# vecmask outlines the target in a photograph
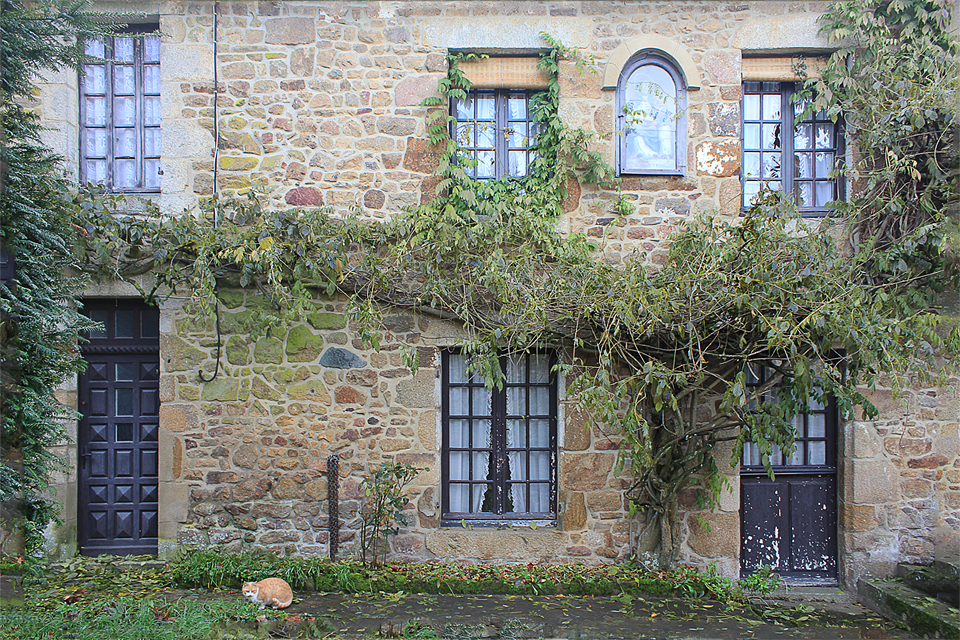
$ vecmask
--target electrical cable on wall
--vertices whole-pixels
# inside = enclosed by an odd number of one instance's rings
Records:
[[[218,13],[219,3],[215,2],[213,6],[213,74],[214,79],[213,96],[214,144],[214,162],[212,188],[214,201],[213,214],[213,227],[218,229],[218,214],[216,203],[218,192],[219,134],[218,100],[219,96],[218,67]],[[216,296],[217,288],[217,280],[214,284],[214,303],[217,339],[217,348],[214,372],[209,379],[205,378],[202,369],[198,371],[198,377],[201,382],[208,383],[216,379],[219,373],[222,347],[219,300]]]

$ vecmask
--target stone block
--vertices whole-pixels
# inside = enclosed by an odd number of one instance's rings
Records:
[[[275,402],[281,400],[281,394],[260,377],[258,376],[253,378],[251,385],[251,391],[254,396],[261,399],[273,401]]]
[[[436,385],[435,370],[427,368],[421,368],[415,376],[397,383],[397,400],[400,405],[409,408],[434,408],[438,405],[435,397]]]
[[[338,405],[362,405],[366,403],[368,396],[357,389],[348,385],[343,385],[336,388],[334,398]]]
[[[307,320],[312,327],[317,330],[333,330],[342,329],[347,326],[347,318],[346,314],[340,313],[316,313],[307,315]]]
[[[623,494],[618,491],[599,491],[588,493],[586,497],[588,507],[592,513],[618,511],[624,509],[624,501]]]
[[[298,325],[290,329],[287,336],[285,350],[289,362],[308,362],[316,360],[320,356],[323,345],[323,338],[312,333],[310,329],[304,325]]]
[[[199,428],[199,414],[196,406],[191,404],[179,403],[165,403],[160,405],[159,414],[159,421],[162,429],[173,432],[181,432]]]
[[[739,84],[741,80],[741,60],[739,52],[721,51],[712,51],[704,54],[702,64],[707,73],[710,80],[713,84],[724,85]]]
[[[186,522],[188,518],[189,500],[189,485],[173,482],[160,482],[158,486],[159,508],[158,518],[160,523],[179,523]]]
[[[259,449],[255,446],[251,444],[243,444],[238,447],[233,456],[232,459],[234,465],[241,468],[254,469],[259,458]]]
[[[849,460],[845,476],[852,484],[852,489],[849,500],[855,504],[880,504],[897,501],[898,497],[898,490],[896,485],[897,473],[891,463],[885,460]]]
[[[297,187],[287,192],[285,196],[285,202],[290,205],[294,206],[309,207],[315,207],[323,204],[323,193],[319,188],[313,187]]]
[[[437,433],[438,429],[437,412],[433,410],[421,412],[418,419],[418,437],[420,446],[427,451],[434,451],[438,450],[437,441]]]
[[[573,407],[566,413],[564,425],[563,444],[563,449],[567,451],[583,451],[589,448],[591,441],[591,437],[590,430],[587,424],[587,417],[582,409],[578,407]]]
[[[199,350],[183,340],[171,334],[160,334],[160,349],[161,359],[164,363],[164,373],[196,370],[200,363],[207,359],[208,355],[203,351]]]
[[[700,556],[704,558],[737,557],[739,553],[740,539],[740,522],[739,513],[712,513],[706,512],[696,516],[688,515],[686,519],[689,532],[687,543],[692,550]],[[704,526],[701,517],[709,527]]]
[[[315,21],[311,18],[299,17],[291,17],[289,18],[272,18],[264,21],[266,33],[264,41],[268,44],[294,45],[315,43],[318,39]]]
[[[291,385],[287,390],[287,394],[291,400],[305,400],[329,406],[331,403],[331,397],[322,380],[317,379],[313,379],[299,384]]]
[[[230,402],[240,400],[241,387],[239,378],[227,377],[221,375],[210,382],[203,384],[201,392],[201,398],[206,401],[213,401]]]
[[[282,341],[276,338],[268,337],[270,338],[262,338],[257,341],[254,348],[254,358],[256,362],[260,363],[281,364],[283,359],[283,345]]]
[[[883,448],[882,444],[875,430],[871,425],[860,422],[855,422],[847,427],[844,431],[846,437],[845,448],[845,454],[850,457],[857,458],[874,458],[882,452]]]
[[[708,106],[708,120],[711,132],[715,136],[721,136],[728,137],[733,136],[740,137],[740,121],[741,123],[739,103],[727,103],[710,103]]]
[[[224,349],[228,363],[236,365],[244,365],[249,364],[249,346],[247,341],[239,336],[231,336],[227,342]]]
[[[879,520],[876,508],[869,505],[859,505],[841,502],[839,511],[840,529],[846,532],[866,532],[875,529],[879,524]]]
[[[581,491],[592,491],[604,488],[608,485],[610,477],[616,458],[614,454],[599,453],[571,454],[561,455],[561,477],[560,486],[562,490]]]
[[[696,147],[695,154],[696,169],[698,174],[719,177],[729,177],[738,175],[740,168],[740,141],[729,140],[718,142],[709,141],[701,143]]]
[[[345,369],[349,369],[366,367],[368,363],[364,360],[354,353],[342,348],[336,347],[330,347],[324,353],[320,360],[320,365],[328,368]]]

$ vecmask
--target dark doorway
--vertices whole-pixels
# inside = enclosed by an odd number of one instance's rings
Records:
[[[769,478],[761,463],[759,450],[752,444],[746,445],[741,463],[741,575],[746,576],[763,566],[770,567],[790,584],[837,584],[837,456],[836,447],[837,413],[835,404],[831,401],[824,405],[811,401],[809,410],[794,419],[797,432],[796,449],[789,457],[775,449],[771,457],[775,479]]]
[[[78,541],[82,555],[156,554],[158,539],[158,425],[159,393],[159,311],[138,301],[87,301],[84,312],[104,325],[104,330],[91,332],[90,341],[81,348],[88,367],[79,377],[78,389],[81,417],[78,436],[79,468]]]

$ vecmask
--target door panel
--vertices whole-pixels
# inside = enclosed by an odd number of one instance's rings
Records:
[[[763,566],[770,567],[790,584],[837,584],[837,476],[836,451],[837,409],[832,399],[824,405],[811,400],[807,411],[795,418],[796,448],[789,456],[775,448],[769,456],[775,479],[770,478],[763,467],[761,450],[750,442],[745,446],[741,464],[741,574],[746,576]],[[765,370],[747,376],[750,386],[764,383]]]
[[[156,309],[143,305],[111,301],[87,303],[87,314],[105,324],[105,330],[94,332],[82,351],[89,365],[79,379],[78,389],[82,416],[79,427],[80,478],[78,535],[81,552],[86,555],[113,554],[152,554],[157,552],[158,493],[158,468],[159,352],[158,335],[159,315]]]

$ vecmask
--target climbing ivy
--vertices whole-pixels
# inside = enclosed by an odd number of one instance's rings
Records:
[[[150,266],[159,279],[149,294],[186,289],[210,311],[219,286],[257,288],[268,302],[256,326],[263,328],[309,311],[319,295],[346,294],[361,337],[377,347],[379,320],[385,309],[404,308],[462,323],[471,366],[491,385],[503,384],[497,354],[551,344],[566,351],[561,370],[571,381],[571,397],[593,427],[619,443],[619,467],[630,480],[627,489],[632,512],[644,514],[637,550],[658,550],[661,565],[677,560],[680,494],[696,486],[704,509],[716,504],[747,440],[756,443],[767,471],[774,446],[789,454],[795,435],[791,420],[810,401],[833,396],[844,416],[877,414],[861,390],[882,381],[897,388],[911,371],[930,378],[939,371],[936,354],[951,356],[960,350],[960,338],[930,302],[948,280],[942,237],[956,166],[940,144],[954,127],[949,76],[907,71],[910,100],[897,102],[897,84],[881,93],[899,106],[893,127],[870,126],[872,81],[855,61],[916,56],[909,24],[938,48],[936,69],[956,64],[955,45],[944,20],[919,10],[941,2],[838,0],[831,4],[826,28],[838,37],[857,36],[855,48],[839,50],[821,80],[807,84],[817,91],[817,107],[843,114],[868,160],[849,169],[864,190],[817,228],[801,218],[791,201],[769,192],[736,223],[709,216],[692,220],[673,237],[666,264],[653,271],[639,258],[608,265],[583,236],[558,231],[558,218],[570,176],[615,190],[614,170],[594,151],[592,134],[565,124],[559,114],[559,68],[574,61],[588,73],[589,61],[552,40],[539,63],[549,76],[548,88],[533,99],[534,118],[541,128],[530,176],[482,180],[471,179],[450,130],[446,100],[465,97],[471,85],[459,68],[461,56],[449,56],[449,73],[440,82],[441,98],[426,101],[430,140],[439,153],[435,197],[384,222],[364,221],[360,211],[334,216],[331,210],[262,211],[255,196],[245,201],[212,201],[198,215],[145,221],[117,218],[102,201],[83,210],[81,252],[116,276]],[[897,219],[898,233],[872,233],[901,208],[915,213]],[[762,368],[770,373],[763,386],[749,386],[745,372]],[[628,200],[612,197],[614,214],[631,213]],[[928,102],[919,119],[909,113],[913,99]],[[932,148],[934,162],[919,154]],[[891,37],[872,20],[886,24]]]

